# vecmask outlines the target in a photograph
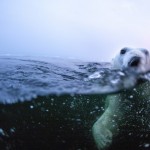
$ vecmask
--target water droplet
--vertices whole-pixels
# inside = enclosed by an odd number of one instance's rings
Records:
[[[133,95],[130,95],[131,100],[133,97]]]
[[[116,80],[111,80],[112,85],[113,84],[117,84],[120,80],[121,79],[114,79]]]
[[[30,108],[33,109],[35,107],[32,105],[30,105]]]
[[[145,148],[150,147],[150,144],[148,143],[144,144],[144,146]]]
[[[95,106],[95,109],[99,109],[99,107],[97,106]]]
[[[5,136],[4,130],[1,128],[0,129],[0,135]]]
[[[15,128],[11,128],[10,131],[11,133],[15,133]]]
[[[96,72],[94,73],[87,78],[91,79],[95,79],[100,78],[103,76],[98,72]]]
[[[80,119],[76,119],[76,121],[80,122],[82,120]]]
[[[119,75],[124,76],[126,75],[124,73],[120,71],[121,72],[118,72]]]

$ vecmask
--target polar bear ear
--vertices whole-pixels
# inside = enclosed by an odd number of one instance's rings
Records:
[[[140,49],[143,51],[145,55],[149,55],[149,51],[146,49],[142,49],[144,48]]]

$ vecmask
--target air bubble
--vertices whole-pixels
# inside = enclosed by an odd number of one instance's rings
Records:
[[[131,100],[133,97],[133,95],[130,95]]]
[[[148,143],[144,144],[144,146],[145,148],[150,147],[150,144]]]
[[[29,107],[32,109],[35,107],[32,105]]]
[[[97,106],[95,106],[95,109],[99,109],[99,107]]]
[[[4,130],[1,128],[0,129],[0,135],[5,136]]]

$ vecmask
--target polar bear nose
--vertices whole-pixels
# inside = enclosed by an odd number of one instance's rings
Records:
[[[131,67],[137,67],[139,65],[140,61],[140,57],[136,57],[138,56],[134,57],[129,61],[128,65]]]

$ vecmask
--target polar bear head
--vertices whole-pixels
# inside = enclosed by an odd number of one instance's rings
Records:
[[[127,47],[120,50],[120,51],[115,57],[112,61],[112,68],[115,69],[120,69],[122,70],[126,69],[131,68],[137,72],[145,72],[149,70],[150,70],[150,54],[148,50],[143,48],[129,48]]]

